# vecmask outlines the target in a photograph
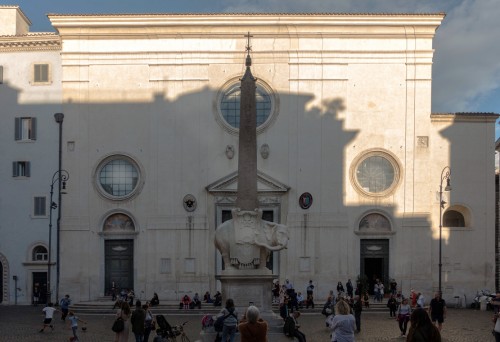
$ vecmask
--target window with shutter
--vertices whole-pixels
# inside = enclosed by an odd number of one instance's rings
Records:
[[[20,141],[18,140],[25,141],[32,140],[36,140],[36,118],[30,117],[22,117],[18,118],[15,118],[15,140]]]
[[[17,162],[13,162],[13,177],[30,177],[30,162],[26,161],[15,161]]]
[[[34,82],[37,83],[45,83],[49,82],[49,68],[48,64],[35,64],[34,67]]]
[[[46,197],[44,196],[37,196],[35,197],[34,198],[34,216],[43,216],[43,217],[47,216],[46,203]]]

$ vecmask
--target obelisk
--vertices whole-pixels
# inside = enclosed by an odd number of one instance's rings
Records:
[[[238,177],[236,207],[244,211],[252,211],[258,208],[257,185],[257,161],[256,104],[256,80],[253,76],[251,71],[250,42],[250,34],[247,35],[248,40],[246,48],[247,52],[245,73],[241,80],[239,143],[238,164]]]
[[[240,116],[238,160],[238,176],[236,208],[232,209],[232,219],[221,224],[216,229],[214,242],[216,247],[221,253],[224,263],[224,270],[215,278],[220,281],[223,299],[232,298],[242,314],[249,304],[257,306],[261,310],[261,315],[269,324],[269,335],[273,335],[272,341],[278,341],[282,338],[287,339],[282,333],[282,319],[272,312],[272,304],[271,291],[273,280],[278,277],[265,266],[270,253],[286,248],[288,240],[288,228],[284,225],[262,220],[262,212],[259,208],[257,192],[257,141],[256,80],[251,73],[250,40],[251,35],[247,33],[246,58],[246,71],[241,79],[240,98]],[[210,331],[204,331],[201,335],[204,342],[213,341],[214,333]]]

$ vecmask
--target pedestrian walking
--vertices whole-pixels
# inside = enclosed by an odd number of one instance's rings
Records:
[[[429,314],[431,318],[432,323],[435,324],[437,323],[438,330],[441,331],[442,329],[442,325],[446,316],[446,304],[445,300],[441,298],[441,296],[440,292],[436,292],[434,297],[430,302],[429,310]]]
[[[398,305],[398,303],[394,295],[391,294],[391,295],[387,303],[387,307],[389,308],[390,313],[390,317],[396,317],[396,312]]]
[[[143,342],[144,338],[145,328],[145,323],[146,313],[144,309],[142,308],[142,304],[140,300],[136,300],[135,310],[132,313],[130,320],[132,327],[132,332],[134,333],[136,342]]]
[[[123,301],[121,305],[121,308],[117,311],[116,318],[121,318],[124,322],[124,330],[115,334],[115,338],[114,342],[128,342],[129,338],[129,333],[130,319],[131,311],[128,302],[124,301]]]
[[[396,318],[398,322],[399,328],[401,332],[401,336],[405,336],[407,331],[407,326],[408,322],[410,319],[411,312],[411,308],[409,304],[408,305],[408,300],[405,298],[399,306]]]
[[[353,306],[352,307],[354,314],[356,326],[356,331],[359,333],[361,330],[361,314],[363,306],[362,302],[359,295],[356,295],[354,298]]]
[[[144,342],[148,342],[149,337],[151,332],[155,330],[155,321],[154,316],[151,311],[151,309],[150,311],[151,305],[148,301],[147,303],[142,306],[144,307],[142,307],[145,312],[145,327],[144,338]]]

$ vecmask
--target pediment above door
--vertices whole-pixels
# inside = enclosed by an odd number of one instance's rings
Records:
[[[229,174],[210,184],[206,188],[207,192],[214,195],[226,194],[229,195],[236,195],[238,182],[238,172],[236,171],[230,174]],[[257,188],[259,195],[272,194],[283,194],[287,193],[290,187],[284,184],[264,173],[260,171],[257,171]]]

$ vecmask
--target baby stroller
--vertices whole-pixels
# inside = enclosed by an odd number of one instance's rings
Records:
[[[178,336],[180,342],[190,342],[189,338],[186,335],[183,328],[188,322],[184,322],[182,325],[172,326],[167,322],[166,318],[162,315],[157,315],[156,320],[158,327],[156,331],[157,335],[152,342],[176,342]]]

